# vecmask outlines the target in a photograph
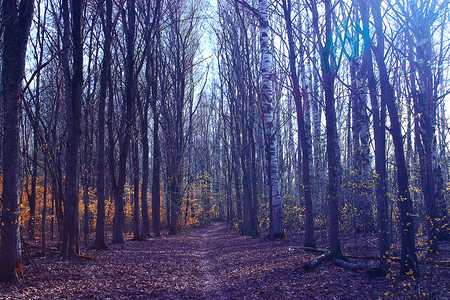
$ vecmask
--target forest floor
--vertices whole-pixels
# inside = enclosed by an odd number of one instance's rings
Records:
[[[355,272],[344,270],[327,261],[309,273],[301,269],[302,265],[320,254],[302,250],[302,233],[290,234],[289,239],[272,242],[265,239],[240,236],[235,230],[229,230],[225,223],[214,223],[208,227],[191,229],[178,236],[164,236],[143,241],[128,241],[121,245],[112,245],[108,251],[86,251],[86,255],[95,259],[62,259],[56,252],[52,252],[45,257],[34,257],[31,250],[32,263],[24,266],[24,279],[20,285],[0,284],[0,299],[193,299],[423,299],[450,299],[450,266],[444,264],[432,268],[423,264],[421,278],[416,280],[392,274],[386,278],[378,279],[370,279],[366,273],[361,271]],[[450,247],[445,243],[443,252],[436,260],[448,260]],[[351,241],[343,239],[344,254],[354,250]],[[326,248],[326,238],[324,233],[318,232],[318,245]],[[393,268],[397,274],[398,265],[394,264]],[[373,265],[377,261],[368,261]]]

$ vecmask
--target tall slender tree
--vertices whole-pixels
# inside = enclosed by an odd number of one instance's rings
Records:
[[[273,98],[272,83],[272,55],[270,50],[269,35],[268,9],[267,0],[259,0],[259,5],[258,7],[259,15],[261,58],[261,107],[264,126],[264,133],[266,152],[266,171],[268,179],[268,185],[270,209],[270,232],[269,234],[271,239],[284,238],[284,229],[281,198],[279,184],[279,180],[275,134],[272,96]]]
[[[82,30],[83,9],[84,1],[73,0],[71,3],[71,10],[72,22],[71,33],[73,49],[73,76],[67,80],[71,83],[71,93],[66,99],[67,141],[66,152],[66,175],[64,205],[63,232],[63,239],[62,254],[66,256],[71,256],[79,253],[79,230],[78,226],[79,222],[78,165],[78,158],[81,129],[80,125],[81,119],[81,103],[83,87],[83,53]]]
[[[359,8],[363,26],[362,31],[364,47],[362,66],[362,71],[367,79],[372,110],[375,150],[375,176],[377,208],[377,224],[379,236],[379,248],[380,258],[379,267],[385,271],[389,269],[388,265],[389,249],[388,214],[388,206],[386,180],[387,173],[386,170],[386,138],[385,127],[386,111],[384,102],[380,104],[378,100],[377,84],[374,73],[372,57],[370,32],[369,25],[369,8],[367,0],[359,0]]]
[[[440,83],[434,75],[432,69],[433,56],[432,37],[432,28],[439,17],[439,13],[449,2],[440,3],[436,1],[425,2],[421,1],[409,1],[409,9],[411,17],[409,21],[409,27],[414,37],[414,41],[409,42],[415,46],[408,50],[414,52],[409,55],[411,68],[411,76],[412,96],[414,100],[416,145],[419,156],[422,191],[427,217],[428,245],[431,251],[435,253],[438,249],[438,237],[443,236],[439,231],[445,234],[448,230],[444,227],[446,217],[442,220],[438,216],[446,216],[438,211],[443,202],[443,179],[437,157],[437,139],[436,134],[438,103],[437,87]]]
[[[408,175],[403,145],[403,139],[401,131],[398,108],[396,103],[395,92],[390,80],[386,65],[384,52],[385,46],[385,34],[383,29],[383,25],[381,11],[381,0],[371,0],[372,14],[376,33],[377,45],[373,49],[379,73],[382,102],[386,103],[389,114],[391,126],[390,130],[394,145],[397,174],[398,194],[397,203],[399,208],[400,214],[401,252],[401,268],[400,272],[403,274],[413,274],[417,275],[419,273],[415,248],[414,221],[414,215],[412,209],[412,201],[410,195],[408,181]]]
[[[336,258],[342,256],[339,235],[339,201],[341,197],[341,164],[337,126],[335,102],[335,81],[337,74],[336,60],[333,53],[332,15],[334,7],[329,0],[325,0],[325,27],[324,36],[321,35],[321,31],[319,27],[319,18],[317,4],[314,0],[309,2],[313,17],[313,25],[317,38],[320,54],[321,67],[323,87],[325,95],[325,106],[326,126],[328,169],[328,191],[329,213],[329,227],[330,249],[331,255]],[[321,40],[325,38],[325,45]]]
[[[298,133],[302,151],[302,168],[303,190],[306,212],[306,222],[305,239],[304,243],[306,247],[315,247],[313,210],[312,201],[312,186],[310,182],[310,167],[312,147],[311,143],[307,141],[307,137],[305,125],[305,113],[303,110],[302,96],[299,79],[297,71],[294,36],[292,25],[291,12],[291,0],[283,0],[282,4],[286,26],[289,56],[289,67],[292,86],[293,95],[297,113]],[[300,47],[304,47],[303,46],[300,42]],[[304,94],[306,96],[306,90]]]
[[[125,33],[126,45],[125,72],[125,109],[123,112],[123,116],[125,132],[120,147],[118,182],[113,178],[114,205],[115,207],[113,223],[113,243],[124,243],[123,235],[124,225],[124,202],[123,195],[125,186],[127,170],[126,166],[131,142],[134,114],[134,108],[136,93],[136,79],[134,65],[134,49],[135,31],[136,27],[135,20],[136,13],[135,8],[135,0],[129,0],[127,3],[127,9],[122,12],[122,20]],[[110,161],[111,165],[115,162]],[[114,166],[109,167],[113,169]]]
[[[159,96],[158,89],[159,61],[158,48],[161,44],[160,25],[162,0],[157,0],[152,24],[152,32],[147,33],[149,34],[154,32],[154,40],[150,39],[150,36],[147,40],[149,50],[147,56],[146,76],[147,80],[147,98],[151,98],[145,103],[149,103],[153,113],[153,157],[152,190],[152,225],[153,231],[156,236],[160,236],[161,225],[160,206],[160,176],[161,160],[160,137],[159,131],[160,119],[160,110],[157,105]],[[149,160],[145,158],[148,156],[148,146],[143,145],[144,151],[144,162]],[[148,28],[150,25],[150,17],[148,15],[147,26]],[[143,142],[147,138],[145,132]],[[143,118],[144,122],[147,121],[146,117]],[[144,168],[144,177],[146,172]],[[152,45],[149,43],[153,43],[153,48]]]
[[[112,22],[112,0],[105,0],[98,2],[102,23],[104,35],[104,41],[103,58],[100,77],[100,85],[98,105],[99,105],[98,112],[98,132],[97,149],[98,153],[97,164],[97,209],[96,230],[95,249],[107,249],[105,226],[105,149],[104,145],[105,137],[105,112],[108,83],[108,79],[111,75],[111,44]],[[112,93],[111,89],[108,93]],[[106,12],[105,9],[105,3],[106,5]]]

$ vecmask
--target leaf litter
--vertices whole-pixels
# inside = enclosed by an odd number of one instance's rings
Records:
[[[111,245],[109,250],[92,250],[84,253],[96,260],[62,259],[56,253],[33,259],[35,263],[24,266],[24,279],[19,286],[0,282],[0,299],[430,299],[448,299],[450,294],[450,276],[448,266],[432,266],[424,265],[421,271],[424,275],[418,279],[396,276],[392,273],[388,278],[376,279],[369,279],[366,273],[361,271],[355,272],[341,269],[330,262],[326,262],[313,271],[306,273],[297,271],[303,264],[315,258],[318,254],[300,250],[302,243],[302,234],[298,232],[289,235],[291,240],[269,241],[264,238],[254,238],[241,236],[234,230],[229,229],[225,223],[214,223],[208,227],[190,229],[178,236],[164,236],[143,241],[128,241],[120,245]],[[450,245],[446,243],[439,259],[449,259]],[[326,236],[318,234],[318,246],[326,248]],[[343,240],[344,251],[351,249],[351,243]],[[394,265],[394,270],[399,268]]]

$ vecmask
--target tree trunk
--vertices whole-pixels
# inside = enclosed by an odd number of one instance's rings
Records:
[[[132,174],[133,182],[133,200],[134,204],[133,209],[133,239],[140,240],[140,217],[139,219],[140,212],[139,201],[140,203],[139,194],[139,181],[140,176],[139,165],[139,153],[138,146],[137,137],[135,137],[133,142],[132,149],[132,154],[133,164],[132,168],[133,170]]]
[[[385,110],[385,102],[381,106],[381,116],[380,113],[380,106],[377,97],[377,85],[373,69],[372,54],[370,48],[371,40],[369,30],[369,12],[366,0],[359,0],[360,9],[363,26],[364,51],[363,55],[362,70],[367,78],[371,104],[372,108],[374,136],[375,148],[376,193],[377,205],[377,223],[379,238],[379,248],[380,258],[379,267],[386,271],[389,269],[388,259],[389,255],[389,247],[388,214],[388,205],[386,181],[386,148],[385,119],[386,115]]]
[[[58,122],[55,120],[52,127],[51,132],[52,149],[54,149],[54,155],[52,159],[55,161],[54,165],[54,169],[51,173],[52,179],[52,183],[53,187],[52,192],[54,200],[53,203],[54,205],[53,214],[55,217],[58,236],[58,239],[61,243],[62,239],[62,204],[64,196],[63,184],[62,176],[62,164],[61,159],[62,147],[62,143],[58,143],[57,128],[58,130]],[[61,105],[61,101],[56,101],[55,115],[59,115]],[[63,55],[63,60],[66,55],[64,50]]]
[[[422,189],[426,210],[427,217],[428,247],[432,253],[438,252],[438,241],[439,231],[447,231],[438,215],[438,210],[443,197],[442,186],[443,181],[439,164],[437,158],[437,140],[435,130],[437,124],[438,96],[435,92],[435,86],[438,86],[440,82],[433,77],[432,66],[433,57],[432,46],[431,29],[433,25],[433,19],[432,15],[436,13],[435,1],[431,3],[429,8],[417,7],[417,3],[410,1],[410,9],[411,13],[410,26],[416,39],[415,46],[415,50],[411,45],[410,63],[412,67],[412,76],[411,81],[413,84],[416,75],[418,86],[418,91],[413,85],[412,89],[416,119],[415,124],[416,143],[419,155],[420,169]]]
[[[148,1],[146,23],[147,30],[153,29],[156,37],[155,41],[151,40],[150,32],[146,40],[147,53],[145,74],[147,79],[146,96],[141,124],[143,155],[143,171],[141,199],[142,205],[142,231],[143,237],[148,237],[150,234],[150,228],[148,210],[148,196],[147,198],[149,179],[149,150],[148,127],[148,115],[149,107],[150,105],[156,121],[158,121],[158,114],[156,110],[157,92],[158,88],[157,81],[157,56],[156,48],[160,41],[160,30],[159,25],[161,1],[157,0],[154,11],[153,24],[150,19],[151,3]],[[153,176],[157,175],[158,197],[158,207],[153,207],[153,181],[152,184],[152,222],[158,222],[157,230],[154,228],[155,235],[158,230],[157,236],[159,236],[159,224],[160,220],[159,213],[160,213],[159,206],[160,201],[159,192],[159,168],[156,175],[153,169]],[[158,134],[158,125],[154,126],[154,136]],[[153,211],[157,211],[158,217],[153,215]],[[157,153],[153,152],[154,160]],[[157,145],[159,148],[159,140],[157,139]]]
[[[398,198],[397,203],[400,211],[401,253],[401,274],[411,274],[418,275],[419,272],[417,262],[417,258],[415,250],[414,220],[412,208],[412,202],[410,196],[408,182],[408,175],[407,171],[403,145],[403,141],[397,106],[395,102],[394,90],[390,82],[384,59],[384,36],[381,13],[381,1],[377,0],[372,0],[371,4],[377,38],[377,45],[374,52],[380,76],[381,96],[388,109],[391,125],[391,134],[393,139],[395,154],[395,158],[397,169]]]
[[[2,12],[4,32],[3,41],[3,58],[2,89],[4,115],[3,140],[3,158],[2,162],[3,178],[2,203],[0,261],[0,281],[17,281],[22,275],[22,266],[19,217],[20,211],[18,195],[19,191],[18,177],[19,167],[19,107],[22,82],[24,75],[27,43],[34,9],[34,1],[28,0],[20,0],[20,13],[18,9],[16,0],[7,0],[2,2]]]
[[[279,188],[278,168],[274,125],[272,97],[273,96],[271,74],[272,70],[271,59],[271,53],[269,47],[269,41],[267,0],[259,0],[260,28],[261,60],[261,72],[262,76],[261,87],[261,102],[264,130],[266,153],[268,184],[270,208],[271,212],[270,229],[270,238],[275,239],[284,238],[284,228],[282,212],[282,206]]]
[[[153,165],[152,188],[152,213],[153,231],[156,236],[160,236],[161,224],[160,217],[160,176],[161,154],[158,129],[159,131],[159,121],[158,114],[154,111],[154,125],[153,148]]]
[[[149,151],[148,128],[148,100],[145,105],[141,122],[142,138],[142,153],[143,157],[142,166],[142,178],[141,199],[142,221],[142,237],[148,237],[150,234],[150,228],[148,210],[148,196],[149,170]]]
[[[250,167],[252,179],[251,185],[252,195],[251,203],[250,218],[251,224],[250,229],[252,233],[252,236],[256,237],[259,236],[258,229],[258,208],[259,204],[258,197],[257,181],[258,181],[257,175],[256,164],[256,149],[254,135],[254,131],[253,129],[255,125],[251,124],[251,128],[250,145],[251,156]],[[252,107],[252,114],[255,115],[254,107]],[[255,120],[255,116],[251,116],[252,120]],[[256,103],[253,100],[252,103]]]
[[[44,155],[44,179],[43,186],[44,190],[43,195],[42,219],[41,230],[41,243],[42,255],[45,256],[46,240],[46,224],[47,214],[46,215],[47,208],[47,192],[48,174],[47,167],[48,163],[47,152],[45,152]]]
[[[297,72],[294,37],[293,38],[291,15],[291,0],[283,0],[283,9],[288,39],[290,76],[293,90],[293,95],[296,107],[299,139],[301,143],[302,153],[303,192],[304,196],[306,215],[305,241],[304,242],[305,247],[315,247],[314,228],[314,222],[312,200],[312,186],[310,182],[310,167],[312,147],[311,143],[307,141],[307,135],[305,125],[305,112],[303,111],[302,96],[299,80]],[[303,59],[302,41],[300,39],[301,55],[301,59]],[[307,98],[307,93],[305,90],[303,94]],[[306,63],[304,60],[302,64]]]
[[[319,26],[319,18],[317,8],[317,4],[311,1],[311,5],[313,16],[313,24],[319,45],[323,85],[325,94],[325,107],[326,125],[327,147],[328,169],[328,191],[329,213],[329,227],[330,251],[333,258],[339,258],[343,256],[341,250],[339,236],[339,201],[341,197],[341,172],[340,154],[336,119],[336,115],[334,91],[334,84],[337,72],[332,51],[333,42],[332,37],[332,12],[333,8],[330,0],[325,0],[325,31],[324,33],[326,38],[325,45],[322,45]]]
[[[250,148],[248,144],[247,137],[248,132],[244,132],[242,140],[241,157],[241,165],[243,177],[242,179],[243,189],[243,219],[242,234],[245,235],[252,236],[251,227],[251,207],[250,209],[251,203],[252,195],[250,174],[249,165],[249,148]],[[246,127],[244,123],[242,127]]]
[[[81,116],[81,103],[83,84],[83,55],[82,32],[82,23],[83,1],[72,1],[72,33],[73,55],[73,73],[71,81],[71,96],[66,98],[67,132],[66,165],[65,196],[64,201],[63,238],[62,255],[69,256],[79,253],[79,237],[78,218],[79,214],[78,181],[78,153],[81,130],[80,126]]]
[[[36,200],[36,189],[37,179],[38,157],[38,143],[37,130],[34,131],[33,146],[32,171],[31,180],[31,193],[28,198],[30,212],[30,217],[28,227],[28,234],[30,239],[35,239],[35,222]],[[37,106],[36,108],[36,114],[38,114]]]
[[[113,224],[113,240],[112,242],[116,244],[124,242],[123,234],[124,218],[124,204],[123,195],[126,179],[127,168],[126,168],[132,132],[134,125],[134,110],[136,87],[136,81],[134,69],[134,47],[135,25],[135,0],[129,0],[127,3],[127,17],[123,12],[123,22],[126,38],[126,52],[127,50],[125,66],[125,100],[126,110],[124,111],[125,131],[122,143],[120,149],[118,176],[117,184],[115,184],[114,195],[115,210]]]
[[[320,82],[318,69],[314,68],[313,73],[313,89],[312,94],[313,98],[311,103],[312,113],[312,140],[314,153],[313,156],[313,167],[314,171],[313,180],[313,197],[318,205],[319,207],[319,211],[325,211],[325,206],[323,194],[324,187],[323,183],[325,178],[324,173],[324,163],[321,126],[322,128],[322,104],[321,93],[319,90]],[[312,55],[311,64],[314,66],[318,65],[317,55],[317,51],[313,51]]]
[[[153,171],[152,178],[152,224],[154,234],[158,237],[160,236],[161,224],[161,218],[160,205],[161,201],[160,192],[160,184],[161,154],[159,134],[159,111],[157,107],[158,93],[158,65],[157,52],[155,50],[150,58],[152,76],[149,83],[151,87],[152,95],[151,105],[153,114],[153,160],[152,167]],[[159,35],[157,32],[157,39],[159,42]]]
[[[370,156],[369,133],[369,120],[366,108],[367,105],[365,92],[366,83],[362,68],[361,56],[359,52],[359,26],[357,25],[354,29],[351,41],[350,71],[351,81],[351,89],[350,102],[352,110],[351,116],[352,118],[352,147],[351,147],[353,155],[350,168],[353,175],[350,181],[354,188],[353,193],[355,198],[356,210],[356,230],[361,231],[365,233],[373,231],[374,225],[372,220],[371,205],[371,193],[368,180],[370,179]],[[358,12],[355,6],[353,10],[352,19],[359,20]],[[354,1],[352,5],[357,5]]]
[[[105,19],[105,25],[103,29],[105,38],[104,47],[104,53],[100,78],[99,104],[98,123],[98,138],[97,179],[97,211],[96,230],[95,249],[105,249],[107,248],[105,232],[105,149],[104,145],[105,139],[105,112],[108,83],[108,79],[111,75],[111,43],[112,21],[112,0],[106,0],[106,14],[105,16],[103,2],[99,2],[100,7],[99,8],[102,19]],[[111,89],[108,93],[112,93]]]
[[[96,81],[92,88],[92,70],[97,67],[98,48],[93,49],[94,31],[91,31],[89,39],[87,71],[88,75],[86,81],[87,85],[86,92],[84,119],[84,130],[83,135],[84,149],[82,150],[82,154],[80,158],[80,170],[83,185],[84,223],[83,231],[85,248],[87,248],[89,244],[90,226],[90,210],[89,206],[90,202],[90,195],[89,190],[92,185],[92,168],[93,146],[93,130],[94,126],[91,124],[93,119],[92,111],[93,113],[91,102],[93,97],[91,89],[95,90]],[[95,67],[91,67],[93,63]],[[83,163],[81,161],[83,157]]]
[[[236,140],[232,137],[231,147],[232,157],[232,167],[233,173],[234,183],[236,202],[236,212],[238,221],[239,223],[242,219],[242,201],[241,192],[240,177],[240,173],[238,167],[238,156],[236,152],[237,152],[238,145],[233,141]]]
[[[181,208],[181,185],[182,181],[181,174],[177,172],[177,173],[171,175],[171,177],[169,180],[168,191],[171,205],[170,206],[170,211],[169,234],[174,235],[178,234],[179,230],[178,218],[180,214]]]
[[[148,126],[148,122],[149,121],[145,120],[143,126],[146,132],[143,135],[142,143],[143,145],[143,159],[142,166],[143,170],[142,171],[143,175],[142,182],[141,196],[142,224],[142,235],[144,238],[150,236],[150,228],[148,210],[148,196],[149,170],[149,149],[148,132],[147,134]],[[144,112],[145,116],[143,117],[146,119],[148,118],[148,112],[147,114],[148,109],[145,109]]]

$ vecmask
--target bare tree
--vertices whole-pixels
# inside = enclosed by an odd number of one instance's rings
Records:
[[[319,27],[319,18],[317,4],[315,1],[310,1],[310,7],[312,11],[313,19],[313,25],[317,38],[320,55],[323,87],[325,94],[325,104],[326,127],[327,145],[328,171],[328,190],[329,212],[329,226],[330,252],[333,257],[338,258],[342,256],[339,235],[339,201],[341,197],[340,189],[342,180],[341,177],[341,164],[337,128],[334,90],[334,86],[337,73],[336,59],[332,50],[333,43],[332,32],[332,15],[334,7],[329,0],[325,0],[325,30],[322,37],[322,32]],[[321,41],[325,38],[325,44]]]
[[[98,3],[103,26],[104,38],[103,58],[100,79],[98,123],[97,168],[97,211],[96,230],[95,249],[103,249],[107,248],[105,232],[105,149],[104,145],[105,137],[105,114],[106,100],[108,85],[108,79],[111,75],[111,45],[112,23],[112,0],[105,0]],[[105,3],[106,5],[106,13],[105,10]]]
[[[142,120],[143,140],[144,169],[143,180],[143,190],[142,197],[144,197],[144,185],[147,186],[148,168],[148,150],[147,123],[148,123],[146,111],[148,110],[149,102],[153,113],[153,159],[152,190],[152,223],[153,231],[156,236],[160,236],[161,225],[160,206],[160,176],[161,160],[160,137],[159,129],[160,121],[160,110],[157,105],[158,101],[158,77],[160,73],[159,67],[160,65],[159,61],[160,57],[158,53],[158,47],[161,47],[160,23],[161,17],[162,0],[157,0],[155,5],[153,21],[150,28],[150,15],[147,16],[148,37],[146,41],[148,50],[147,55],[146,69],[145,69],[147,81],[147,96],[144,112],[146,114]],[[145,218],[143,214],[144,226],[145,228]],[[149,35],[154,34],[152,39]],[[144,237],[146,232],[144,228]]]
[[[81,103],[83,84],[83,55],[82,32],[82,16],[84,1],[71,1],[71,10],[72,22],[71,33],[73,49],[73,74],[68,80],[71,85],[71,93],[66,99],[66,110],[67,128],[68,132],[67,136],[66,159],[66,175],[64,205],[63,241],[62,254],[68,256],[79,254],[79,230],[78,225],[79,209],[78,205],[79,201],[78,186],[78,158],[81,129],[80,127],[81,117]],[[67,0],[62,1],[67,3]]]
[[[135,22],[135,0],[131,0],[127,2],[127,9],[122,11],[122,20],[125,33],[126,43],[125,74],[125,104],[126,108],[123,112],[123,117],[125,130],[123,138],[121,140],[119,162],[119,172],[117,181],[112,173],[114,201],[115,206],[113,226],[113,243],[124,243],[123,235],[124,219],[124,203],[123,196],[127,172],[126,168],[131,140],[134,116],[134,110],[136,94],[136,76],[134,66],[134,58]],[[114,167],[114,162],[110,157],[111,171]],[[114,151],[114,148],[108,151]]]
[[[379,72],[381,93],[382,102],[386,103],[391,124],[391,133],[395,149],[395,158],[397,169],[398,196],[397,203],[400,211],[401,253],[401,274],[411,273],[418,274],[417,256],[415,251],[414,220],[412,209],[412,203],[409,190],[408,181],[408,173],[406,167],[406,162],[404,153],[403,142],[401,127],[394,89],[389,80],[389,76],[384,59],[385,40],[381,12],[381,0],[371,0],[372,15],[374,19],[374,23],[377,39],[377,45],[373,49]]]
[[[443,181],[441,169],[437,159],[438,155],[436,131],[437,121],[438,99],[437,86],[441,83],[434,78],[440,78],[432,73],[433,66],[432,28],[439,17],[440,13],[450,2],[446,1],[440,3],[436,1],[431,1],[426,3],[422,1],[409,1],[409,13],[404,10],[405,15],[410,15],[408,27],[414,37],[409,36],[414,47],[408,50],[412,52],[408,57],[411,68],[411,78],[412,96],[414,100],[416,146],[418,150],[420,166],[420,173],[422,190],[427,216],[428,245],[431,251],[435,253],[438,249],[438,238],[445,235],[448,231],[445,227],[445,217],[441,220],[440,216],[446,215],[438,210],[446,210],[443,198]]]
[[[299,78],[297,72],[296,56],[295,51],[296,50],[292,25],[291,12],[292,5],[290,0],[283,0],[282,4],[286,26],[287,36],[288,41],[289,63],[290,74],[294,100],[296,108],[297,116],[298,133],[302,148],[302,167],[303,191],[306,210],[306,220],[305,241],[304,243],[306,247],[315,247],[313,210],[312,203],[312,186],[310,182],[310,165],[312,158],[312,146],[310,141],[308,142],[305,124],[305,113],[303,108],[302,97],[302,92],[300,88]],[[303,51],[302,41],[300,41],[300,47]],[[307,97],[306,91],[304,91],[303,96]],[[300,58],[304,58],[302,53]],[[299,18],[303,18],[300,15]]]
[[[185,151],[192,129],[191,125],[193,114],[193,97],[189,97],[188,92],[195,87],[189,81],[189,76],[193,75],[194,59],[198,50],[199,42],[196,32],[200,24],[199,11],[201,3],[185,3],[179,0],[168,4],[168,37],[165,48],[167,52],[162,63],[166,73],[161,76],[161,80],[165,80],[164,86],[170,86],[169,91],[166,97],[161,97],[161,106],[162,128],[164,135],[164,144],[165,148],[164,159],[166,165],[167,187],[167,200],[169,234],[177,234],[180,230],[178,219],[180,214],[184,190],[183,181],[183,167]]]

